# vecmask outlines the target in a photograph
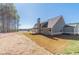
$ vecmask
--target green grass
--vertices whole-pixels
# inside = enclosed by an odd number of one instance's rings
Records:
[[[69,42],[68,47],[64,49],[64,54],[79,54],[79,41],[77,40],[69,40]]]

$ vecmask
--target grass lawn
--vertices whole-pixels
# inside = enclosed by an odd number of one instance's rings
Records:
[[[79,54],[79,42],[77,37],[77,39],[76,41],[76,37],[72,36],[61,36],[63,35],[57,36],[52,37],[54,36],[46,36],[38,34],[36,35],[32,35],[31,33],[27,32],[28,33],[23,33],[24,35],[30,38],[34,41],[39,45],[42,47],[43,47],[47,50],[53,53],[54,54]]]
[[[79,41],[75,40],[69,40],[69,43],[68,48],[67,46],[64,50],[64,54],[79,54]]]

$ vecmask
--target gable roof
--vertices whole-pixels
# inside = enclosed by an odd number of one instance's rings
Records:
[[[43,22],[39,24],[42,26],[40,27],[48,27],[48,22]],[[34,26],[34,28],[37,28],[37,22]]]
[[[44,27],[48,28],[52,28],[59,20],[62,20],[60,19],[64,17],[62,16],[58,16],[50,19],[47,19],[49,20],[45,22],[41,22],[40,24],[42,28]],[[34,26],[34,28],[37,28],[37,22]]]
[[[59,20],[62,20],[60,19],[64,17],[62,16],[59,16],[49,19],[48,24],[48,28],[52,28]]]
[[[70,23],[66,25],[70,26],[74,26],[73,27],[79,26],[79,23]]]
[[[76,24],[79,24],[79,23],[67,23],[71,25],[74,24],[72,25]]]
[[[47,27],[48,26],[48,22],[43,22],[42,24],[41,22],[41,27]]]

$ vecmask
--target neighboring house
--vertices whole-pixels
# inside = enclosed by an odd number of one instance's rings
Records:
[[[33,35],[34,34],[39,33],[47,35],[55,35],[64,34],[62,33],[67,34],[79,34],[79,24],[78,23],[74,24],[76,23],[68,24],[66,26],[63,16],[59,16],[55,17],[50,19],[49,18],[47,22],[40,22],[40,18],[38,18],[37,22],[34,26],[32,30]]]
[[[65,25],[63,29],[65,30],[63,30],[65,34],[79,34],[79,23],[71,23],[66,25]]]
[[[11,32],[19,30],[18,29],[18,23],[19,25],[18,21],[19,22],[18,18],[19,16],[17,14],[14,4],[10,3],[0,3],[0,32]]]

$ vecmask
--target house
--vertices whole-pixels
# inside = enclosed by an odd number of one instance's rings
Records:
[[[79,34],[79,23],[71,23],[66,25],[65,25],[63,29],[64,33],[67,34]]]
[[[38,18],[37,22],[34,26],[32,30],[33,33],[41,33],[47,35],[56,35],[64,33],[63,32],[63,28],[65,24],[63,16],[59,16],[49,19],[47,20],[49,21],[44,22],[40,22],[40,18]]]
[[[19,30],[18,29],[18,25],[19,23],[18,24],[19,20],[17,19],[18,17],[14,4],[10,3],[0,3],[0,32],[11,32]]]
[[[39,33],[47,35],[53,35],[66,34],[79,34],[79,23],[77,23],[65,24],[65,22],[63,16],[59,16],[49,19],[47,20],[49,21],[44,22],[40,22],[40,18],[38,18],[37,22],[34,26],[32,30],[33,35],[34,34]]]

